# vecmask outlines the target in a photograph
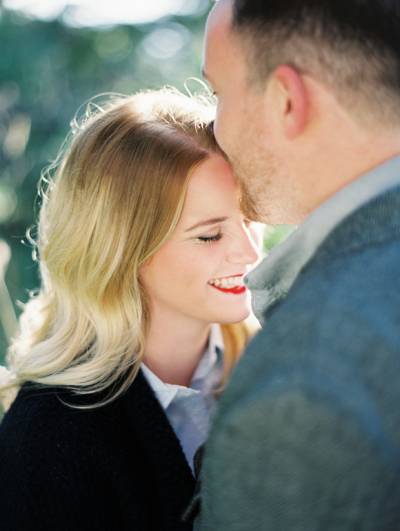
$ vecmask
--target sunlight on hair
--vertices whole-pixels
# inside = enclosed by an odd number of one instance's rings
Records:
[[[41,289],[26,304],[19,323],[19,331],[6,355],[10,372],[4,374],[0,392],[11,386],[15,388],[28,381],[44,385],[65,386],[80,394],[102,393],[112,387],[113,391],[94,404],[81,407],[94,407],[110,402],[127,389],[137,374],[143,357],[145,336],[149,321],[148,300],[139,278],[140,267],[154,255],[172,233],[181,215],[191,169],[214,152],[220,153],[210,126],[215,110],[212,99],[206,94],[185,95],[170,86],[158,91],[144,91],[131,96],[101,94],[82,105],[71,122],[71,130],[56,159],[42,175],[39,189],[41,205],[38,226],[29,237],[37,252],[42,281]],[[225,355],[225,380],[251,332],[244,323],[222,326],[227,344]]]

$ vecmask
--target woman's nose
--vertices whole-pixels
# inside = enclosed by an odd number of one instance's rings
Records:
[[[262,251],[262,236],[261,238],[249,229],[243,229],[237,239],[234,239],[231,244],[228,260],[232,263],[247,265],[255,264],[260,259]]]

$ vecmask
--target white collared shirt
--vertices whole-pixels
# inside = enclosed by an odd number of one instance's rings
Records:
[[[164,410],[174,431],[180,442],[187,460],[192,470],[194,470],[193,458],[198,447],[204,443],[208,434],[211,418],[214,412],[216,402],[213,392],[220,383],[223,371],[223,355],[224,345],[220,325],[212,324],[208,345],[194,373],[189,387],[165,383],[159,378],[142,362],[141,368],[143,373]]]
[[[284,298],[295,281],[303,267],[310,261],[322,243],[342,220],[356,210],[374,198],[390,189],[400,185],[400,156],[396,156],[379,165],[347,185],[318,207],[285,241],[274,248],[270,253],[244,280],[251,291],[253,311],[262,324],[263,318],[263,313],[274,303]]]

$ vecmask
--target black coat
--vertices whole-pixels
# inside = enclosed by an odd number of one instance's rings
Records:
[[[24,385],[0,426],[0,527],[2,531],[183,531],[189,531],[192,525],[182,523],[181,516],[193,495],[194,479],[177,438],[163,410],[140,371],[127,392],[108,405],[94,410],[77,410],[63,405],[62,400],[77,403],[77,398],[67,391],[48,387],[34,388],[29,384]]]

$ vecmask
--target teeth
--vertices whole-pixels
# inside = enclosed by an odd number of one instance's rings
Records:
[[[213,279],[210,283],[218,287],[221,287],[227,289],[235,287],[239,287],[244,286],[243,279],[243,277],[228,277],[230,278]]]

